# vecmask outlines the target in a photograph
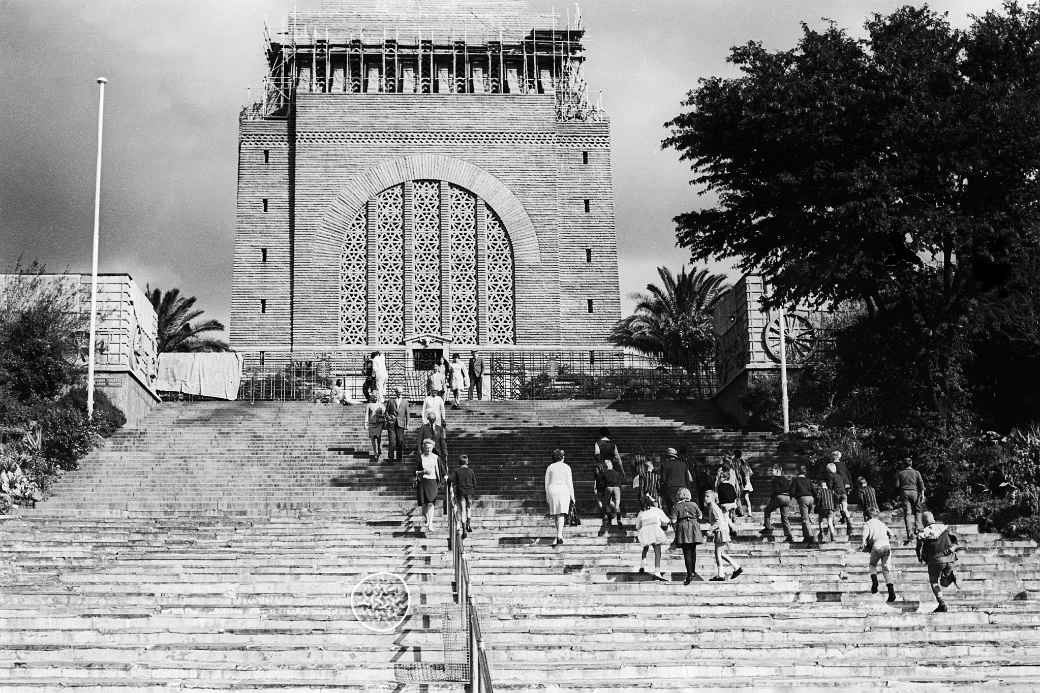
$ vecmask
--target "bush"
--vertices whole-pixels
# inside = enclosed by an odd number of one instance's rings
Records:
[[[95,390],[94,403],[94,428],[98,435],[104,438],[108,438],[126,423],[126,418],[122,411],[112,403],[107,394],[99,390]],[[58,401],[58,405],[63,407],[72,408],[85,414],[87,398],[86,389],[82,387],[78,387],[71,390]]]
[[[78,468],[78,460],[91,450],[95,441],[94,431],[88,423],[85,412],[67,407],[54,407],[45,411],[41,421],[43,428],[43,455],[64,471]]]

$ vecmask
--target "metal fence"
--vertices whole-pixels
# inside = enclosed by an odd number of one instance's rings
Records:
[[[494,400],[613,399],[644,399],[707,398],[714,395],[717,382],[713,363],[707,363],[692,373],[649,357],[605,350],[601,351],[480,351],[485,364],[485,394]],[[331,401],[335,392],[350,400],[363,401],[365,353],[360,352],[312,352],[302,353],[270,352],[244,352],[239,399],[250,401]],[[417,400],[425,396],[429,370],[416,369],[408,352],[385,352],[390,386],[400,388],[407,398]]]
[[[454,603],[445,607],[441,626],[443,643],[443,663],[400,663],[395,666],[395,677],[398,683],[425,684],[436,682],[454,682],[468,684],[467,693],[493,693],[493,685],[480,624],[479,612],[471,596],[469,567],[464,548],[464,532],[453,485],[447,484],[447,508],[448,544],[452,559],[453,573],[452,593]]]

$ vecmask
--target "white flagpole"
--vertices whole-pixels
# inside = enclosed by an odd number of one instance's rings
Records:
[[[99,223],[102,159],[102,146],[104,99],[104,91],[107,79],[100,76],[97,80],[99,87],[99,98],[98,121],[95,197],[92,251],[92,271],[89,328],[88,363],[87,394],[87,412],[88,420],[92,420],[94,408],[96,332],[96,316],[99,240]]]
[[[786,320],[784,308],[781,305],[778,309],[779,339],[781,400],[783,424],[783,429],[784,433],[790,433],[788,385],[786,349]]]

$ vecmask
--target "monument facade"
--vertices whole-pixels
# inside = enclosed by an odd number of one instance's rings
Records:
[[[240,123],[238,194],[230,341],[237,351],[403,351],[418,343],[447,345],[452,350],[590,350],[610,348],[606,337],[620,313],[609,121],[590,98],[583,74],[583,30],[580,16],[536,15],[518,1],[325,0],[320,10],[291,13],[286,31],[267,41],[268,74],[260,102],[244,109]]]

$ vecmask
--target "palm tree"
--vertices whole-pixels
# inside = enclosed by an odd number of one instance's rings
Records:
[[[633,348],[643,353],[661,358],[665,362],[685,368],[690,373],[697,372],[713,353],[714,341],[712,326],[712,313],[721,296],[731,288],[727,283],[724,275],[712,274],[706,269],[688,272],[684,265],[676,277],[667,267],[657,267],[662,285],[648,284],[646,293],[632,294],[637,303],[634,313],[615,324],[609,339],[613,344]]]
[[[221,352],[229,350],[229,346],[224,340],[204,334],[224,330],[224,325],[220,322],[212,319],[192,323],[205,311],[193,308],[197,297],[184,298],[180,294],[179,289],[172,289],[164,292],[158,288],[147,287],[146,294],[157,314],[158,322],[158,349],[159,353],[178,352]]]

